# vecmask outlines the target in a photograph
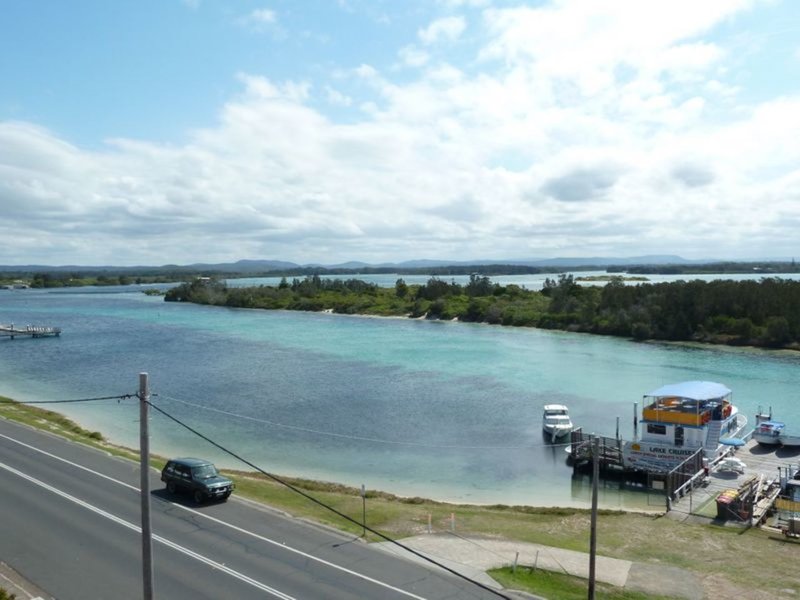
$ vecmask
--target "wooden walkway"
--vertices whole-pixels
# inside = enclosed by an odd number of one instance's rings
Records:
[[[12,340],[16,337],[29,337],[33,338],[44,337],[56,337],[60,335],[61,329],[57,327],[30,325],[24,327],[16,326],[13,324],[6,325],[0,324],[0,336],[10,337]]]
[[[800,448],[766,448],[759,445],[752,439],[746,445],[736,450],[734,456],[745,464],[744,473],[719,469],[719,464],[710,471],[707,485],[697,487],[672,503],[669,515],[680,520],[685,520],[692,516],[712,518],[716,517],[716,500],[720,493],[726,490],[738,489],[749,482],[760,483],[761,492],[754,507],[754,524],[758,523],[777,495],[774,489],[769,490],[766,485],[769,481],[778,481],[780,474],[779,469],[793,465],[796,470],[800,461]]]

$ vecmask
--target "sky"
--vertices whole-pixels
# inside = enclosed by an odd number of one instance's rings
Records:
[[[0,265],[156,265],[260,259],[329,264],[351,261],[377,263],[430,258],[457,261],[669,254],[691,259],[776,259],[800,256],[800,3],[793,0],[557,0],[530,2],[491,0],[117,0],[0,0]]]

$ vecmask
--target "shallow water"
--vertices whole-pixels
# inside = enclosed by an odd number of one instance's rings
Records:
[[[548,505],[587,504],[589,497],[588,482],[573,479],[562,449],[544,444],[541,432],[541,405],[554,401],[569,404],[574,422],[588,431],[614,436],[618,416],[623,436],[630,436],[634,402],[662,384],[690,379],[716,380],[734,389],[734,400],[751,418],[759,404],[772,406],[778,418],[800,424],[797,382],[800,354],[642,343],[601,336],[445,322],[357,317],[325,314],[216,308],[164,302],[132,288],[61,290],[4,290],[0,296],[0,323],[59,325],[65,331],[59,339],[0,339],[0,393],[23,400],[95,397],[137,392],[139,371],[149,372],[155,404],[253,462],[272,472],[322,479],[394,492],[464,502]],[[134,400],[56,406],[60,410],[119,443],[138,446],[138,409]],[[227,466],[243,466],[156,413],[152,416],[152,449],[158,453],[208,456]],[[622,493],[611,484],[600,497],[605,506],[648,507],[647,495]]]

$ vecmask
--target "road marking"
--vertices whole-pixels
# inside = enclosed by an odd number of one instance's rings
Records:
[[[295,554],[376,585],[390,590],[415,600],[427,600],[423,597],[415,594],[326,560],[315,556],[272,539],[242,528],[188,507],[181,504],[165,501],[173,506],[213,522],[252,537],[281,549]],[[6,435],[0,433],[0,437],[92,474],[137,492],[141,489],[101,473],[48,452]]]
[[[177,551],[206,564],[254,587],[283,600],[296,600],[295,598],[211,559],[158,535],[153,535],[153,539]],[[84,501],[10,466],[0,462],[0,468],[4,469],[45,489],[93,512],[122,526],[141,534],[140,527]]]

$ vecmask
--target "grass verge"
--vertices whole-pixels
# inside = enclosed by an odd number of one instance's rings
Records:
[[[507,589],[524,591],[545,597],[551,600],[584,600],[587,596],[587,581],[580,578],[558,573],[538,569],[518,568],[515,574],[510,567],[490,570],[488,574]],[[637,592],[629,591],[603,583],[597,583],[595,589],[595,599],[600,600],[672,600],[667,596],[655,596]]]

